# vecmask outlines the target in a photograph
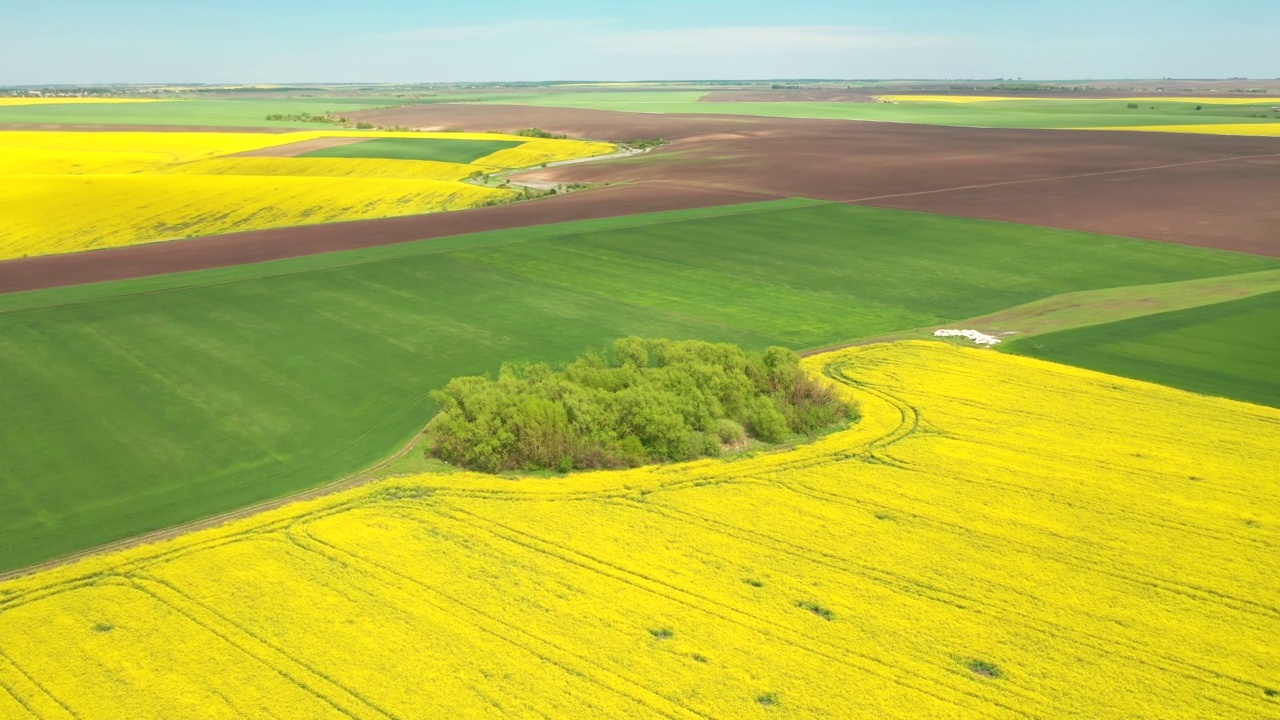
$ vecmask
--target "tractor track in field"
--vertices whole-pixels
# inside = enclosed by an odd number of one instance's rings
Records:
[[[391,455],[375,464],[332,482],[316,487],[257,503],[234,510],[144,534],[126,538],[55,558],[36,564],[0,573],[0,582],[67,565],[86,558],[139,546],[153,544],[202,530],[216,527],[291,504],[321,497],[357,487],[382,478],[380,471],[412,452],[422,438],[425,427],[414,434],[413,438]]]

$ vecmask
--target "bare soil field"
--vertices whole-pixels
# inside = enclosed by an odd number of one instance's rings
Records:
[[[1273,138],[1113,132],[967,128],[906,124],[762,118],[642,115],[632,124],[613,128],[616,137],[638,129],[677,141],[645,156],[620,161],[531,171],[516,176],[521,179],[561,182],[639,181],[782,196],[798,196],[1011,221],[1268,254],[1280,256],[1280,204],[1280,143]],[[545,112],[519,115],[520,121],[535,121],[545,129],[562,132],[628,117],[626,113],[521,107]],[[453,108],[435,105],[433,115]]]
[[[579,137],[618,141],[661,136],[673,143],[636,157],[527,171],[516,178],[540,182],[629,183],[516,205],[425,215],[241,233],[79,254],[0,262],[0,293],[208,268],[518,226],[785,197],[805,197],[1092,231],[1280,256],[1280,142],[1274,138],[1148,133],[966,128],[925,125],[708,115],[668,115],[502,105],[424,105],[349,113],[379,125],[509,131],[532,127]]]
[[[868,205],[1028,223],[1206,246],[1280,257],[1280,203],[1261,198],[1259,193],[1280,194],[1280,156],[1273,155],[1096,175],[875,199],[862,202]]]

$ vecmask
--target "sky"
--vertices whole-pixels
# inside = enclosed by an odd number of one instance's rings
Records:
[[[76,0],[2,1],[5,28],[0,46],[0,85],[120,83],[453,82],[579,80],[994,78],[1050,79],[1280,77],[1280,3],[1275,0],[1069,0],[875,0],[647,0],[437,1],[431,0],[219,0],[211,2]]]

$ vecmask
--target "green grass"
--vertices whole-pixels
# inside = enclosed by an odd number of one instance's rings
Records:
[[[302,154],[301,157],[362,158],[373,158],[407,160],[424,160],[468,164],[495,152],[523,144],[523,141],[498,140],[478,140],[439,138],[381,138],[321,149]]]
[[[1133,111],[1125,100],[1051,99],[1036,101],[1004,101],[964,104],[946,103],[902,104],[807,102],[700,103],[705,91],[668,90],[614,91],[547,93],[493,93],[408,100],[388,97],[193,99],[158,103],[80,104],[37,106],[0,106],[0,123],[69,124],[130,124],[321,128],[326,124],[266,121],[267,114],[320,114],[411,103],[455,102],[517,104],[658,113],[733,114],[777,117],[864,120],[971,126],[1019,128],[1080,128],[1118,126],[1280,122],[1280,114],[1268,109],[1280,105],[1280,97],[1259,97],[1259,107],[1202,104],[1171,102],[1148,102]]]
[[[1005,351],[1076,365],[1118,375],[1164,384],[1202,393],[1280,407],[1280,291],[1243,299],[1047,334],[1006,344]]]
[[[859,120],[1002,128],[1078,128],[1157,125],[1280,122],[1280,113],[1269,111],[1271,107],[1280,106],[1280,98],[1259,98],[1259,107],[1172,102],[1149,102],[1129,110],[1127,100],[1058,99],[1003,101],[973,103],[913,103],[769,102],[711,103],[698,100],[707,93],[683,91],[651,92],[604,92],[514,96],[491,102],[656,113],[730,114],[775,117]],[[1253,117],[1263,113],[1267,118]]]
[[[1108,288],[1060,294],[979,317],[950,321],[946,326],[969,328],[996,335],[1016,335],[1018,340],[1063,330],[1115,322],[1121,320],[1225,302],[1272,292],[1280,292],[1280,270],[1273,269],[1240,274],[1156,284]],[[859,343],[931,338],[937,325],[896,332],[881,336],[860,339]],[[945,340],[960,345],[971,345],[971,341],[959,337]]]
[[[367,467],[412,439],[435,410],[426,394],[456,375],[492,372],[503,361],[567,359],[625,334],[729,341],[754,349],[777,343],[796,349],[984,314],[1061,293],[1250,272],[1278,267],[1272,258],[1001,223],[807,201],[780,201],[508,230],[178,275],[0,296],[0,526],[5,530],[0,569],[7,569],[317,486]]]
[[[272,114],[304,114],[321,115],[330,111],[340,115],[344,112],[368,108],[403,105],[407,101],[391,98],[329,98],[295,99],[252,98],[231,100],[179,100],[149,103],[36,105],[20,106],[0,106],[0,123],[127,125],[131,124],[282,128],[333,128],[331,124],[276,121],[266,121],[265,116]]]
[[[1151,285],[1142,285],[1064,294],[966,321],[964,325],[988,332],[1010,332],[1025,337],[1230,301],[1280,290],[1280,270],[1266,270],[1250,273]]]

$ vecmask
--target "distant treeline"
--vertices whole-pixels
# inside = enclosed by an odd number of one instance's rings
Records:
[[[269,121],[280,121],[310,123],[319,123],[330,124],[348,128],[353,127],[357,129],[374,129],[374,124],[366,122],[352,122],[348,118],[327,113],[317,115],[306,112],[294,114],[277,113],[268,115],[264,118]],[[397,130],[403,128],[379,128]]]
[[[347,124],[350,122],[347,118],[327,113],[316,115],[306,112],[294,114],[277,113],[268,115],[264,118],[269,121],[283,121],[317,123],[323,123],[339,125]]]
[[[617,340],[609,351],[589,353],[558,370],[545,364],[503,365],[496,380],[483,377],[460,377],[432,395],[442,408],[427,428],[432,455],[448,462],[487,472],[518,470],[612,468],[720,455],[724,450],[745,446],[750,438],[774,444],[797,434],[814,435],[849,418],[852,412],[827,385],[803,372],[795,352],[778,346],[752,353],[733,345],[693,341],[648,340],[634,337]]]

